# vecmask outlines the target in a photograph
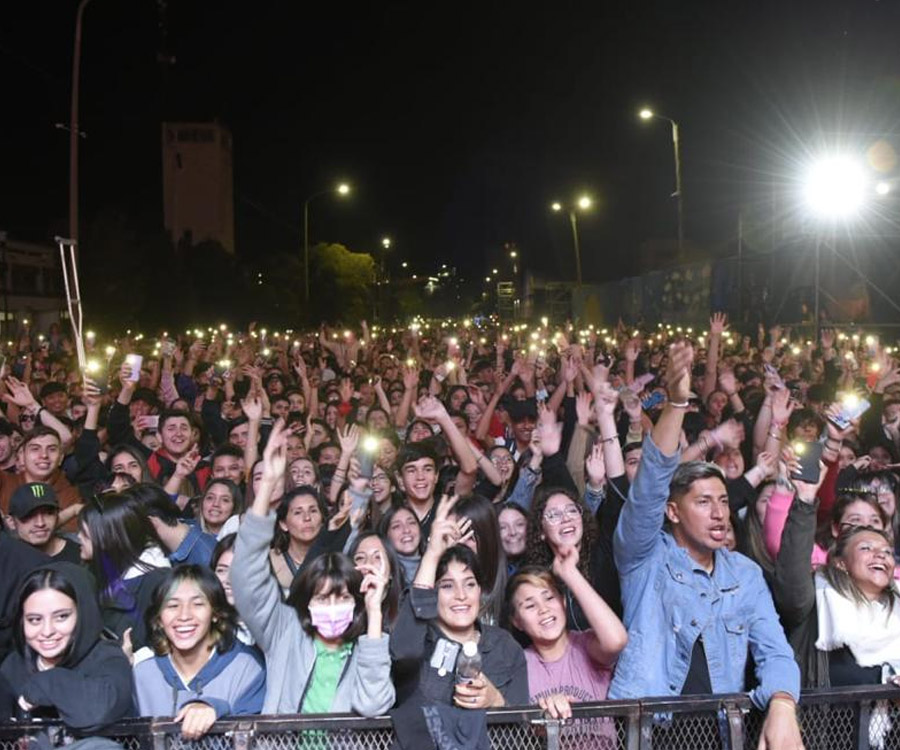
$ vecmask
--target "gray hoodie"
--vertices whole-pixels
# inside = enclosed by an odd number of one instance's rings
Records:
[[[282,602],[280,587],[269,569],[268,550],[274,532],[275,516],[271,514],[264,518],[247,512],[241,525],[235,545],[232,569],[232,588],[239,613],[265,655],[267,671],[267,682],[263,713],[298,713],[314,670],[316,656],[314,638],[304,631],[295,610]],[[376,641],[364,635],[358,638],[341,676],[331,709],[335,713],[355,713],[369,717],[385,714],[396,699],[392,680],[388,637],[384,635]]]

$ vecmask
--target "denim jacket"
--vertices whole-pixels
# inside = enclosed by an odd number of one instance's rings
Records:
[[[800,679],[799,670],[776,613],[760,568],[745,556],[722,549],[716,552],[713,573],[708,573],[689,556],[662,527],[670,482],[679,464],[680,455],[664,456],[649,436],[644,440],[642,461],[619,520],[614,537],[614,553],[620,576],[625,624],[630,640],[619,658],[608,698],[617,699],[680,695],[688,673],[693,647],[698,637],[702,636],[712,688],[715,693],[743,692],[748,648],[753,655],[758,685],[749,695],[757,706],[764,709],[775,692],[786,692],[799,699]]]

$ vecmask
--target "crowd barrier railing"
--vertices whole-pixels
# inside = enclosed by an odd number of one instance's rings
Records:
[[[548,719],[538,707],[506,708],[487,712],[488,738],[493,750],[756,750],[764,716],[754,709],[745,693],[702,697],[648,699],[637,701],[611,701],[573,705],[573,719],[563,722]],[[196,742],[182,740],[180,725],[168,719],[133,719],[118,723],[101,733],[128,750],[390,750],[395,738],[390,717],[367,719],[346,714],[257,716],[217,722],[205,738]],[[804,692],[799,713],[805,750],[900,750],[900,689],[881,686]],[[0,724],[0,750],[25,750],[48,747],[46,736],[57,729],[53,722]]]

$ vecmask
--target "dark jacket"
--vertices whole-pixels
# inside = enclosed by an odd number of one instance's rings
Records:
[[[13,634],[15,626],[17,601],[16,596],[21,581],[33,570],[50,562],[50,558],[41,551],[12,537],[4,531],[0,531],[0,594],[0,664],[12,647]]]
[[[789,642],[793,650],[801,672],[801,685],[805,688],[829,687],[829,654],[814,647],[818,637],[818,620],[814,578],[809,565],[815,540],[817,506],[794,498],[782,535],[782,542],[776,562],[773,580],[773,599]]]
[[[0,673],[27,702],[35,706],[32,716],[61,719],[75,735],[85,736],[132,714],[132,685],[131,666],[118,643],[101,640],[102,620],[90,577],[86,570],[70,563],[61,562],[47,564],[43,569],[56,571],[72,584],[76,596],[77,624],[68,653],[58,665],[45,671],[39,671],[36,666],[36,656],[17,632],[16,648],[0,666]]]
[[[135,651],[149,645],[147,635],[144,614],[150,606],[154,589],[167,572],[167,568],[156,568],[136,577],[118,581],[114,591],[102,597],[102,615],[103,625],[120,638],[128,628],[132,628],[131,640]]]
[[[435,589],[411,587],[403,594],[397,619],[390,637],[390,650],[398,706],[409,700],[416,700],[422,703],[453,705],[455,676],[452,670],[442,675],[430,663],[437,641],[444,636],[436,623],[437,611],[437,593]],[[509,706],[529,704],[527,668],[523,651],[508,632],[498,627],[483,625],[478,646],[482,659],[482,672],[500,692]]]

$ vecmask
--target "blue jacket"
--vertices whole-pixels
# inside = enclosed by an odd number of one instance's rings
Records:
[[[208,704],[215,710],[217,719],[225,717],[259,713],[262,708],[266,690],[266,672],[261,660],[253,649],[236,640],[233,647],[223,654],[216,650],[210,659],[188,685],[184,684],[168,656],[157,656],[139,663],[134,669],[135,703],[141,716],[173,716],[186,704],[196,702]]]
[[[217,541],[215,536],[202,531],[198,524],[187,524],[189,528],[188,533],[177,549],[167,556],[173,566],[181,564],[195,564],[205,567],[209,566]]]
[[[608,698],[619,699],[679,695],[686,679],[695,642],[702,635],[712,688],[715,693],[743,692],[748,648],[753,655],[758,685],[749,696],[758,707],[765,708],[774,692],[786,692],[799,700],[800,674],[759,567],[745,556],[722,549],[716,551],[714,568],[711,574],[698,565],[662,526],[670,482],[680,462],[680,455],[664,456],[649,436],[644,440],[642,461],[619,520],[614,537],[614,553],[620,576],[625,624],[630,640],[619,658]]]

